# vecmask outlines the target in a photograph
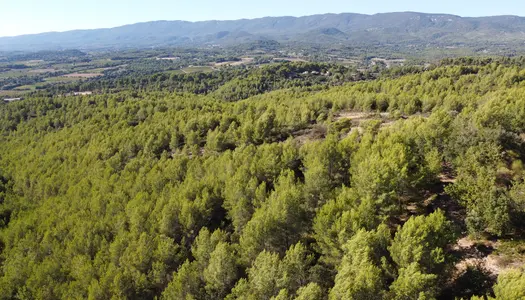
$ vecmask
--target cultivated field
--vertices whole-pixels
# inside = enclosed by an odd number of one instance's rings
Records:
[[[73,73],[71,74],[64,75],[61,77],[74,78],[92,78],[102,76],[104,75],[101,73]]]

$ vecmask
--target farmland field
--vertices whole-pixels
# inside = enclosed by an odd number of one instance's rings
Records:
[[[213,69],[212,67],[204,66],[191,66],[181,70],[185,73],[193,73],[204,72],[208,72],[213,71]]]
[[[101,73],[70,73],[72,74],[67,74],[62,76],[62,77],[67,78],[92,78],[102,76],[104,75]]]

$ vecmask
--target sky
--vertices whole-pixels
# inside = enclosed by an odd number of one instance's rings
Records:
[[[465,16],[516,15],[525,16],[525,0],[361,0],[214,0],[27,0],[0,0],[0,36],[10,36],[55,31],[64,31],[76,29],[89,29],[114,27],[128,24],[158,20],[184,20],[191,21],[214,20],[226,20],[272,16],[300,16],[324,13],[337,13],[348,12],[370,14],[389,12],[410,11],[433,13],[446,13]]]

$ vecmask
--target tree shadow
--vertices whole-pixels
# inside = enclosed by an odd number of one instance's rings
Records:
[[[470,266],[448,287],[442,292],[438,299],[469,299],[473,296],[478,296],[493,295],[492,288],[497,278],[481,265],[477,265],[475,266]]]

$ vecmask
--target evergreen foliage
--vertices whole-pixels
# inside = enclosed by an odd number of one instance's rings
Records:
[[[458,61],[449,62],[425,71],[406,72],[373,80],[340,84],[324,83],[315,88],[285,80],[257,89],[258,84],[273,81],[263,69],[256,80],[244,86],[234,78],[210,93],[178,93],[146,83],[146,87],[78,97],[35,95],[22,101],[0,105],[0,299],[363,299],[431,299],[439,297],[452,271],[450,249],[464,220],[451,219],[448,206],[431,200],[433,195],[443,201],[457,201],[467,214],[464,223],[472,235],[491,235],[496,238],[517,237],[524,228],[525,91],[524,72],[517,64],[494,61]],[[523,296],[523,271],[503,272],[493,290],[497,299],[518,299]],[[360,112],[362,116],[344,122],[343,111]],[[446,184],[445,191],[435,189]]]

